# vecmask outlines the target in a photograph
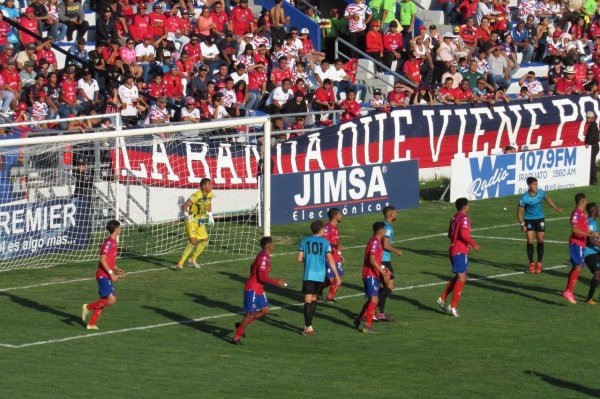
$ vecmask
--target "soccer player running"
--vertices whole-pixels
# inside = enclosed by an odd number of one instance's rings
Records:
[[[528,191],[523,194],[520,198],[517,210],[517,218],[522,232],[526,233],[527,243],[527,254],[529,261],[529,273],[542,273],[542,263],[544,252],[544,238],[545,230],[544,211],[542,205],[543,200],[558,213],[562,213],[562,208],[558,208],[544,190],[538,189],[538,180],[532,176],[527,178]],[[537,237],[537,263],[534,262],[534,241]]]
[[[589,230],[589,225],[588,218],[586,214],[587,199],[584,193],[577,193],[575,197],[576,208],[572,211],[570,219],[571,227],[571,234],[569,239],[570,259],[572,267],[568,277],[568,281],[566,289],[561,295],[574,305],[577,302],[573,292],[579,276],[585,264],[584,255],[587,239],[593,237],[598,237],[598,233]]]
[[[203,178],[200,183],[200,189],[189,197],[182,207],[185,218],[184,223],[189,242],[184,251],[177,265],[178,270],[183,269],[184,261],[191,255],[189,262],[190,266],[196,268],[200,267],[196,260],[206,248],[209,242],[209,237],[206,228],[207,223],[209,227],[214,225],[214,220],[212,212],[212,202],[214,195],[212,191],[212,185],[211,180],[207,178]]]
[[[586,301],[587,304],[595,305],[596,301],[594,300],[595,292],[600,282],[600,268],[598,267],[600,248],[600,242],[596,236],[587,237],[586,247],[584,251],[584,260],[589,269],[592,273],[593,277],[590,283],[590,287]],[[599,230],[597,219],[600,213],[596,203],[588,203],[586,206],[586,210],[588,214],[589,231],[598,234]]]
[[[260,241],[261,251],[257,256],[251,266],[250,272],[250,276],[246,282],[244,289],[243,311],[246,313],[241,323],[236,323],[236,332],[231,342],[236,345],[241,345],[241,337],[245,336],[244,332],[248,325],[261,318],[266,316],[269,312],[269,305],[264,288],[264,284],[269,284],[281,287],[287,286],[285,279],[273,279],[269,277],[269,273],[271,266],[271,261],[270,256],[274,249],[274,244],[271,237],[265,236]]]
[[[441,296],[436,300],[441,309],[456,317],[460,317],[457,308],[464,286],[467,280],[468,264],[468,255],[471,249],[475,249],[478,253],[481,247],[470,237],[471,223],[470,219],[467,214],[469,210],[468,200],[464,197],[456,200],[455,205],[457,212],[450,221],[448,236],[451,242],[449,248],[449,254],[452,267],[452,271],[455,275],[447,284]],[[446,305],[446,300],[452,292],[452,300],[449,306]]]
[[[386,206],[383,210],[385,230],[385,233],[382,239],[383,254],[382,261],[382,265],[390,272],[389,279],[385,280],[383,274],[380,278],[381,288],[379,294],[379,299],[378,304],[379,312],[376,317],[377,321],[386,322],[394,322],[389,316],[385,314],[385,307],[387,298],[394,289],[394,271],[391,260],[391,253],[394,253],[398,256],[402,256],[403,252],[392,245],[394,237],[394,230],[391,224],[396,221],[397,211],[393,206]]]
[[[338,273],[332,254],[332,249],[330,243],[323,237],[324,229],[324,224],[320,219],[312,222],[310,227],[313,235],[302,240],[299,246],[297,257],[298,262],[304,264],[304,273],[302,291],[304,298],[304,313],[305,327],[301,335],[308,336],[313,334],[312,320],[316,312],[317,304],[317,296],[321,289],[326,277],[326,265],[329,265],[335,276],[335,284],[340,285],[341,279]]]
[[[104,308],[115,304],[117,299],[115,290],[112,283],[118,280],[118,276],[124,276],[125,272],[116,265],[116,260],[118,249],[118,245],[117,240],[122,230],[118,221],[112,220],[107,223],[106,229],[109,233],[100,250],[101,254],[96,274],[100,299],[92,303],[82,305],[82,320],[85,324],[88,315],[92,311],[94,311],[86,327],[89,330],[98,330],[96,323],[102,313]]]
[[[364,258],[362,274],[365,296],[367,300],[363,306],[361,312],[355,319],[355,327],[364,333],[372,333],[372,324],[379,299],[380,291],[380,283],[379,279],[382,275],[384,283],[390,280],[391,272],[382,266],[383,247],[381,243],[386,231],[386,225],[382,222],[377,222],[373,224],[373,235],[368,243],[366,247]],[[360,324],[364,318],[365,322],[364,328],[360,329]]]
[[[339,231],[337,226],[342,220],[342,212],[337,208],[330,208],[327,213],[329,221],[324,227],[324,233],[323,237],[329,241],[332,249],[332,254],[340,279],[344,274],[343,265],[344,259],[341,253],[342,248],[339,244]],[[327,278],[324,284],[324,288],[330,286],[329,292],[325,300],[331,303],[336,303],[334,298],[340,286],[336,282],[335,275],[330,267],[327,267],[326,272],[326,276]]]

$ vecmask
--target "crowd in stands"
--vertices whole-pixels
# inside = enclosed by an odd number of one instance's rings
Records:
[[[522,88],[517,96],[532,99],[544,95],[582,93],[597,95],[600,78],[600,21],[596,0],[520,0],[518,10],[510,10],[507,0],[437,0],[436,7],[445,11],[448,22],[453,24],[453,31],[440,32],[436,26],[417,26],[417,8],[413,0],[355,0],[344,8],[330,11],[324,53],[315,49],[308,29],[294,27],[281,4],[285,0],[275,0],[275,6],[254,15],[246,0],[177,0],[149,3],[144,0],[94,0],[90,6],[96,11],[95,48],[88,52],[86,36],[90,30],[83,11],[89,6],[77,0],[34,0],[22,10],[11,0],[6,0],[0,7],[0,106],[2,115],[15,121],[43,121],[41,128],[84,129],[98,125],[101,121],[53,124],[53,118],[119,112],[127,125],[206,120],[245,116],[257,111],[283,115],[321,111],[320,124],[332,123],[328,111],[343,110],[342,120],[355,118],[364,106],[388,110],[394,106],[508,102],[507,89],[518,70],[535,61],[549,64],[547,80],[528,72],[518,81]],[[389,90],[376,89],[371,92],[356,83],[357,61],[362,53],[350,51],[351,59],[334,59],[332,40],[342,37],[374,59],[402,75]],[[58,65],[55,42],[69,42],[65,65]],[[298,5],[312,20],[322,22],[314,8]],[[303,129],[303,116],[285,121],[295,129]],[[378,66],[374,77],[385,72]],[[16,23],[26,29],[15,29]]]

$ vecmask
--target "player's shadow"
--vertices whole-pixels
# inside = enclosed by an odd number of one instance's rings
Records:
[[[564,306],[564,304],[558,302],[550,301],[522,291],[530,291],[540,293],[556,295],[557,291],[553,289],[537,286],[519,283],[511,281],[499,279],[492,279],[474,280],[485,276],[479,276],[475,274],[472,274],[467,284],[473,286],[485,289],[499,292],[511,295],[517,295],[539,302],[550,305],[560,306]],[[436,273],[428,272],[424,273],[440,278],[442,280],[447,280],[449,276]]]
[[[241,306],[236,306],[229,303],[209,298],[201,294],[191,293],[185,293],[185,295],[193,299],[193,301],[204,306],[212,309],[215,308],[219,308],[228,312],[233,313],[239,313],[241,309]]]
[[[501,269],[520,270],[524,270],[524,266],[520,264],[514,263],[502,263],[491,261],[478,257],[470,257],[469,259],[470,263],[478,265],[483,265]],[[447,260],[449,266],[450,262],[448,256],[448,251],[432,251],[428,249],[419,249],[403,248],[403,250],[407,252],[411,252],[426,257],[435,257],[442,258]]]
[[[295,302],[302,302],[303,298],[302,294],[298,291],[288,288],[283,288],[271,285],[268,285],[268,294],[271,294],[287,298]],[[219,271],[219,274],[229,277],[231,280],[236,281],[240,283],[245,283],[248,278],[234,273],[223,271]],[[271,295],[269,295],[269,301],[275,305],[271,298]]]
[[[138,252],[125,249],[125,250],[119,252],[119,256],[124,258],[128,258],[143,259],[144,263],[148,263],[153,265],[167,269],[173,269],[173,263],[171,262],[165,261],[165,259],[151,256],[148,256]]]
[[[446,314],[442,311],[438,307],[432,306],[428,306],[417,300],[413,298],[410,298],[406,296],[403,296],[398,293],[394,293],[387,299],[397,299],[401,301],[406,302],[410,304],[420,310],[428,311],[434,313],[439,313]]]
[[[150,306],[142,306],[142,308],[151,310],[162,316],[167,318],[181,325],[190,327],[207,334],[210,334],[217,338],[227,342],[229,341],[228,337],[233,331],[233,329],[227,329],[212,325],[204,320],[194,320],[174,312],[161,308]]]
[[[575,392],[597,398],[600,397],[600,389],[594,389],[580,384],[550,376],[545,374],[534,371],[529,370],[524,372],[526,374],[540,378],[543,381],[551,385],[555,386],[559,388],[568,389]]]
[[[13,302],[24,307],[35,310],[39,312],[51,314],[60,317],[62,322],[66,324],[73,325],[84,325],[81,319],[81,317],[37,302],[29,299],[5,292],[0,292],[0,296],[4,296],[8,298]]]

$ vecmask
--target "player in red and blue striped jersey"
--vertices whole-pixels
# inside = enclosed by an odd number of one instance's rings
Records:
[[[101,248],[101,254],[96,274],[97,283],[98,283],[100,299],[98,301],[88,304],[83,304],[82,309],[82,320],[85,322],[89,312],[93,311],[92,317],[87,325],[87,329],[94,330],[98,329],[96,323],[105,308],[116,303],[116,293],[113,286],[113,282],[117,281],[119,276],[125,275],[124,271],[116,266],[116,259],[118,251],[118,246],[117,239],[121,232],[121,228],[120,223],[116,220],[112,220],[107,223],[106,228],[110,235],[104,242]]]
[[[584,253],[586,246],[587,237],[598,237],[598,233],[589,230],[589,224],[586,212],[587,199],[584,193],[579,193],[575,195],[576,207],[571,214],[570,222],[571,224],[571,234],[569,240],[570,259],[572,266],[568,279],[566,290],[561,295],[573,304],[577,304],[573,292],[579,276],[585,265]]]
[[[442,294],[436,301],[442,310],[446,311],[454,317],[459,317],[457,307],[465,284],[467,280],[468,264],[468,255],[471,249],[480,250],[479,245],[470,237],[471,223],[470,219],[467,215],[469,210],[468,200],[465,198],[460,198],[455,201],[455,205],[457,212],[451,219],[448,233],[448,237],[451,241],[449,248],[449,254],[452,267],[452,271],[455,275],[447,284]],[[452,293],[453,294],[451,304],[446,306],[447,297]]]
[[[241,323],[236,323],[236,332],[231,342],[237,345],[241,345],[241,337],[245,335],[244,332],[246,327],[253,322],[265,316],[269,313],[268,301],[264,289],[264,284],[269,284],[281,287],[287,286],[286,281],[282,279],[273,279],[269,277],[269,273],[271,266],[270,254],[274,251],[274,244],[271,237],[267,236],[260,239],[260,245],[262,250],[257,256],[250,269],[250,276],[246,282],[244,289],[244,297],[243,308],[245,316]]]
[[[367,299],[360,313],[355,320],[355,326],[364,333],[372,333],[372,324],[379,299],[380,282],[378,278],[383,277],[384,282],[388,283],[390,279],[390,271],[382,266],[383,247],[381,241],[386,232],[386,225],[382,222],[377,222],[373,224],[373,235],[368,243],[366,247],[364,258],[362,274],[365,296]],[[365,321],[364,328],[360,329],[360,322],[364,319]]]
[[[337,268],[338,274],[340,278],[344,275],[343,265],[344,259],[341,253],[342,248],[339,244],[339,231],[337,226],[342,220],[342,212],[337,208],[330,208],[328,211],[329,222],[324,227],[324,232],[323,237],[328,240],[331,245],[333,259]],[[326,272],[327,281],[326,279],[324,287],[330,286],[329,292],[326,298],[327,302],[333,303],[335,302],[334,298],[340,286],[336,282],[336,277],[329,265]]]

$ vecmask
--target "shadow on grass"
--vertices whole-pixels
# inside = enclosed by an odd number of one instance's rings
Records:
[[[495,262],[487,260],[477,257],[472,257],[470,254],[469,259],[469,263],[473,265],[483,265],[506,270],[525,271],[527,267],[523,264],[513,263],[503,263]],[[448,250],[441,251],[426,249],[421,249],[403,248],[403,251],[415,253],[415,254],[427,257],[433,257],[440,258],[448,260],[448,267],[450,267],[450,261],[448,255]]]
[[[204,320],[196,321],[171,311],[161,308],[150,306],[142,306],[142,308],[151,310],[162,316],[167,318],[181,325],[190,327],[207,334],[211,334],[215,337],[224,341],[229,342],[228,336],[233,332],[233,329],[227,329],[212,325],[205,321]]]
[[[12,294],[4,292],[0,292],[0,296],[3,296],[8,298],[13,302],[24,307],[43,313],[51,314],[62,318],[62,322],[66,324],[73,325],[85,325],[81,320],[80,316],[65,312],[61,310],[39,303],[35,301]]]
[[[556,290],[543,287],[499,279],[493,279],[478,280],[475,281],[471,280],[466,284],[489,290],[514,295],[518,295],[523,297],[529,299],[549,305],[561,306],[565,306],[565,303],[550,301],[522,291],[530,291],[536,293],[542,293],[546,294],[557,295],[557,299],[560,292]],[[436,273],[428,272],[424,273],[445,280],[449,278],[448,276]],[[485,277],[474,274],[468,276],[473,279]]]
[[[593,397],[600,397],[600,389],[594,389],[574,382],[568,381],[554,377],[539,372],[528,370],[530,371],[525,371],[526,374],[540,378],[543,381],[549,384],[560,388],[567,389],[578,393],[587,395]]]

